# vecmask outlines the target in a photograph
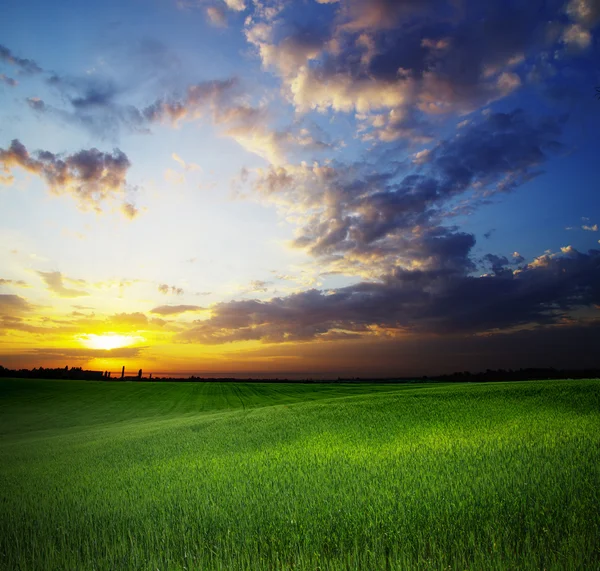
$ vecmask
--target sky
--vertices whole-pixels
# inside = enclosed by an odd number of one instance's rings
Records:
[[[457,371],[528,367],[600,367],[600,206],[598,157],[600,149],[600,0],[107,0],[103,2],[8,0],[0,4],[0,365],[11,368],[80,366],[85,369],[179,375],[310,378],[432,375]]]

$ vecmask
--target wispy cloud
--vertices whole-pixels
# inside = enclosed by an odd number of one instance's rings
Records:
[[[0,73],[0,83],[4,83],[6,85],[10,87],[15,87],[19,84],[18,83],[15,79]]]
[[[156,314],[166,316],[173,315],[177,315],[188,312],[195,312],[204,310],[205,308],[195,305],[161,305],[163,306],[158,306],[150,310],[150,312]]]
[[[39,73],[43,71],[41,67],[33,60],[19,57],[12,53],[10,49],[3,45],[0,45],[0,61],[16,67],[21,73],[30,74]]]
[[[87,291],[80,289],[69,288],[64,285],[65,279],[60,271],[48,272],[38,271],[37,273],[45,283],[49,290],[60,297],[71,298],[81,297],[90,295]]]
[[[23,280],[14,280],[2,278],[0,278],[0,286],[13,286],[25,288],[29,287],[29,285]]]

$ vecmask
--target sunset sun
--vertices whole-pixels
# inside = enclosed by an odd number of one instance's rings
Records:
[[[123,335],[110,333],[104,334],[87,334],[79,336],[78,339],[87,348],[99,350],[110,350],[125,347],[131,345],[136,342],[142,340],[142,338],[138,336]]]

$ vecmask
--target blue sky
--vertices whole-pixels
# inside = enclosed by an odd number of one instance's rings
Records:
[[[597,366],[586,350],[597,338],[600,301],[600,207],[597,160],[600,143],[598,0],[537,1],[349,0],[165,0],[93,3],[8,0],[0,9],[0,363],[12,366],[71,364],[118,371],[121,363],[175,373],[302,374],[411,375],[490,366]],[[550,341],[565,340],[561,351],[543,351]],[[515,360],[514,344],[530,349]]]

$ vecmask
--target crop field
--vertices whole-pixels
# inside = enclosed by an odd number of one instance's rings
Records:
[[[0,379],[0,568],[9,570],[42,569],[70,570],[355,569],[600,569],[600,379],[480,384],[371,384],[117,383]]]

